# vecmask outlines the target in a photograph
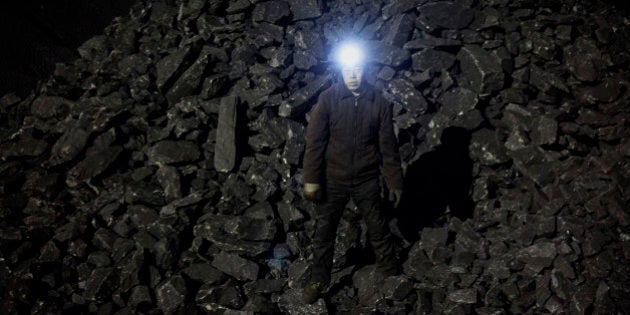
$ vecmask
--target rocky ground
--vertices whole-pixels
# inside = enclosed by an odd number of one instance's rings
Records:
[[[343,1],[300,0],[174,1],[144,0],[78,49],[81,59],[57,65],[53,76],[25,99],[9,93],[0,99],[0,311],[7,314],[100,314],[285,313],[506,314],[519,313],[624,314],[630,309],[629,112],[628,74],[630,22],[610,4],[579,0]],[[395,124],[405,171],[405,197],[399,210],[389,209],[405,273],[384,279],[373,271],[371,251],[365,240],[365,227],[350,204],[340,225],[335,253],[334,283],[313,306],[300,303],[300,288],[307,277],[313,205],[302,199],[301,161],[308,113],[320,92],[339,78],[329,60],[331,48],[349,35],[366,40],[372,64],[366,76],[394,104]]]

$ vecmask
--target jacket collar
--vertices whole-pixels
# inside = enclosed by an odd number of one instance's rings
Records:
[[[340,99],[344,99],[350,97],[354,98],[355,97],[353,93],[347,88],[343,82],[339,82],[341,83],[338,83],[336,88],[338,89],[340,97]],[[373,92],[373,88],[371,88],[367,82],[363,82],[361,87],[360,90],[360,94],[358,97],[359,99],[366,98],[370,99],[370,96],[371,98]]]

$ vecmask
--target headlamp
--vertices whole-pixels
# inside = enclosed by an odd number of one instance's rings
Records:
[[[362,46],[358,43],[353,41],[351,42],[344,42],[337,48],[336,53],[336,60],[337,64],[341,67],[353,67],[362,65],[365,61],[364,50]]]

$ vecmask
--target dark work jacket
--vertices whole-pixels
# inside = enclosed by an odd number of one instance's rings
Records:
[[[391,104],[385,100],[383,96],[370,85],[363,83],[360,95],[356,98],[342,82],[334,85],[320,94],[317,103],[312,111],[306,134],[306,144],[304,160],[304,182],[322,184],[330,180],[351,184],[378,177],[382,166],[382,174],[389,189],[402,189],[402,174],[396,137],[393,131],[392,112]]]

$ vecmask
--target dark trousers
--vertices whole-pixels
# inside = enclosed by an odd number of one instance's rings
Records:
[[[398,269],[395,255],[394,246],[387,222],[380,206],[380,190],[379,180],[375,178],[358,184],[350,185],[328,180],[325,189],[324,201],[316,207],[315,220],[315,229],[313,239],[313,264],[311,278],[311,282],[329,283],[333,263],[334,245],[337,228],[345,206],[351,197],[366,222],[368,238],[375,252],[377,267],[386,275],[394,274]]]

